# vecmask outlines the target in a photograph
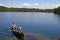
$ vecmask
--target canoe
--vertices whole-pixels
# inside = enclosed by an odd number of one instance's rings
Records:
[[[17,29],[12,29],[13,35],[14,35],[19,38],[24,37],[24,33],[19,30],[16,28]]]

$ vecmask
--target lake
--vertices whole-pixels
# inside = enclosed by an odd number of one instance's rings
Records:
[[[55,15],[54,13],[50,13],[38,12],[0,12],[0,40],[12,40],[12,33],[10,28],[11,28],[12,21],[13,22],[15,22],[17,26],[17,27],[21,26],[23,31],[25,32],[23,33],[28,33],[41,35],[51,40],[56,40],[54,39],[60,38],[60,15]]]

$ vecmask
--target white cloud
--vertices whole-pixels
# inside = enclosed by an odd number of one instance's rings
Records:
[[[36,3],[32,4],[26,3],[22,3],[20,6],[20,7],[25,8],[34,8],[45,9],[52,9],[57,7],[60,6],[60,4],[51,4],[53,5],[45,4],[40,4]]]
[[[2,4],[0,4],[0,6],[5,6]]]
[[[27,3],[22,3],[21,7],[22,6],[24,8],[30,8],[31,6],[31,4]]]
[[[28,3],[22,3],[23,6],[30,6],[30,4]]]
[[[24,8],[39,8],[39,4],[37,3],[31,4],[27,3],[23,3],[20,5]]]
[[[57,5],[56,3],[56,7],[59,7],[60,5],[60,4]]]
[[[33,6],[33,8],[40,8],[40,5],[38,3],[34,3]]]
[[[60,6],[60,4],[56,4],[48,5],[50,4],[46,4],[44,5],[40,5],[40,8],[45,9],[51,9],[56,8]]]
[[[27,3],[23,3],[21,4],[17,4],[19,5],[13,4],[4,5],[6,4],[0,4],[0,6],[4,6],[10,8],[12,7],[17,8],[34,8],[45,9],[50,9],[55,8],[59,6],[60,6],[60,4],[54,4],[50,5],[48,4],[44,4],[32,3],[34,4]]]

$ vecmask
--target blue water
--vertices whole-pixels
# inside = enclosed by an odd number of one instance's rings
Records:
[[[12,40],[12,33],[10,29],[11,27],[12,22],[15,22],[17,26],[17,27],[21,26],[23,31],[26,33],[28,33],[39,34],[52,40],[56,39],[60,37],[60,15],[56,15],[52,13],[48,13],[38,12],[0,12],[0,40],[4,40],[4,39],[8,40],[8,39]]]

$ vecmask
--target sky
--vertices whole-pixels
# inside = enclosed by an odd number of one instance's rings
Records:
[[[50,9],[55,8],[59,6],[60,6],[60,0],[0,0],[0,6],[13,7],[17,8],[15,7],[21,8],[37,8],[42,9],[40,8],[45,9]]]

